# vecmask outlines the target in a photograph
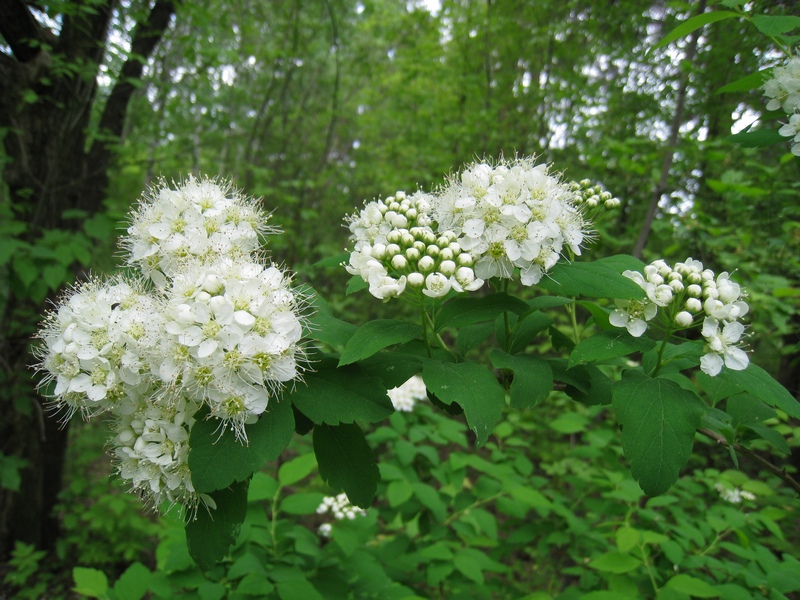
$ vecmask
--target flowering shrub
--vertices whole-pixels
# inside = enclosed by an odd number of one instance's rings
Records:
[[[674,484],[691,454],[697,431],[729,448],[734,457],[756,436],[783,450],[784,439],[759,423],[774,408],[800,418],[800,406],[785,389],[754,364],[740,344],[749,307],[729,272],[715,273],[691,258],[672,267],[661,259],[647,265],[625,254],[592,261],[584,257],[593,237],[593,220],[621,202],[590,180],[566,182],[548,166],[520,160],[470,164],[434,192],[399,193],[369,202],[346,219],[353,249],[327,263],[351,273],[348,293],[363,289],[384,302],[408,302],[418,312],[419,322],[381,318],[357,326],[336,317],[328,303],[311,289],[300,292],[281,268],[262,259],[260,239],[276,232],[258,203],[215,181],[190,179],[175,190],[162,186],[142,202],[133,215],[126,239],[127,261],[140,275],[91,280],[71,291],[44,321],[39,365],[57,408],[89,418],[106,413],[113,417],[110,447],[121,477],[152,506],[176,503],[187,509],[186,537],[192,558],[205,570],[225,557],[247,513],[248,488],[256,470],[281,454],[295,434],[313,433],[313,455],[301,455],[279,469],[278,492],[309,474],[316,463],[321,479],[338,495],[320,505],[316,494],[288,508],[299,510],[312,501],[323,510],[353,518],[374,502],[381,478],[370,441],[360,424],[381,422],[427,398],[447,415],[462,415],[476,448],[490,444],[507,411],[535,407],[556,390],[585,405],[610,405],[621,430],[622,447],[638,486],[648,495],[663,494]],[[411,486],[422,502],[434,502],[427,488]],[[323,526],[322,533],[336,537],[336,528]]]
[[[120,476],[154,508],[165,501],[186,506],[192,514],[201,501],[212,509],[216,501],[195,489],[189,464],[190,434],[203,406],[220,431],[230,428],[238,439],[246,442],[246,424],[255,422],[285,383],[298,379],[304,363],[302,341],[304,300],[281,269],[259,263],[260,236],[273,232],[257,203],[212,180],[189,179],[175,190],[163,185],[142,202],[133,215],[123,246],[128,250],[128,263],[140,269],[140,278],[114,277],[107,281],[93,279],[68,292],[60,305],[48,315],[40,332],[39,369],[44,375],[42,386],[54,380],[53,405],[68,418],[77,411],[87,418],[110,412],[113,419],[111,445]]]

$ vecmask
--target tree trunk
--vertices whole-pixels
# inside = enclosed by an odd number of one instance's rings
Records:
[[[97,74],[103,58],[110,24],[118,1],[75,3],[70,15],[62,15],[62,27],[58,36],[40,26],[23,0],[0,0],[0,32],[12,54],[0,53],[0,129],[7,128],[4,144],[8,160],[2,174],[9,195],[2,198],[25,228],[17,239],[33,245],[47,229],[81,230],[82,223],[62,218],[66,209],[82,209],[89,216],[101,210],[106,193],[113,144],[119,141],[135,80],[141,77],[144,64],[168,26],[175,9],[172,1],[157,0],[146,19],[137,24],[132,35],[131,57],[126,61],[102,111],[94,142],[88,146],[90,121],[97,94]],[[68,429],[47,413],[43,400],[37,396],[29,367],[36,361],[29,352],[38,319],[51,299],[36,301],[13,273],[14,256],[1,275],[0,335],[0,452],[27,460],[19,493],[0,487],[0,560],[4,559],[16,539],[48,549],[56,540],[58,529],[52,510],[60,490]],[[83,267],[75,263],[72,270],[78,274]]]

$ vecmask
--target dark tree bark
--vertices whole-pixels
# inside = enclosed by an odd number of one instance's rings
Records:
[[[81,224],[61,217],[66,209],[82,209],[89,215],[101,210],[108,185],[108,172],[114,145],[120,138],[130,100],[146,61],[162,37],[176,9],[173,0],[156,0],[146,17],[133,30],[131,51],[103,108],[93,143],[88,145],[90,120],[97,97],[97,76],[105,51],[111,21],[119,0],[108,0],[103,3],[78,1],[71,3],[71,14],[64,15],[59,36],[40,26],[24,0],[0,0],[0,33],[12,53],[0,53],[0,129],[8,129],[3,143],[9,160],[3,170],[3,181],[9,194],[0,201],[9,202],[17,217],[27,224],[22,239],[33,244],[45,229],[77,230]],[[46,306],[15,291],[9,271],[0,273],[0,283],[8,292],[0,301],[0,452],[28,460],[19,493],[0,488],[0,561],[5,557],[16,539],[45,548],[51,547],[59,530],[51,512],[60,489],[67,430],[45,414],[43,402],[35,393],[29,367],[34,361],[29,352],[37,318]]]

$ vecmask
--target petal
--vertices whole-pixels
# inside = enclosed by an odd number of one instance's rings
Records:
[[[639,337],[644,334],[647,329],[647,324],[644,320],[638,319],[634,319],[626,324],[626,328],[633,337]]]
[[[734,347],[735,348],[729,348],[725,355],[724,363],[727,367],[733,370],[743,370],[749,365],[749,356],[742,349]]]
[[[710,353],[701,357],[701,370],[709,376],[716,376],[721,371],[723,364],[722,358],[718,354]]]

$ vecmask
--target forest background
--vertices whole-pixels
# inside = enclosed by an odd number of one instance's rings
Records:
[[[473,159],[536,155],[570,177],[595,179],[623,201],[622,209],[601,224],[593,256],[629,253],[647,260],[696,258],[717,271],[728,270],[750,290],[752,357],[797,396],[800,383],[798,308],[800,269],[800,213],[796,160],[784,140],[745,148],[729,138],[751,125],[772,132],[780,126],[758,90],[718,93],[722,87],[784,58],[764,34],[743,19],[710,25],[657,50],[655,43],[686,18],[720,8],[701,2],[618,1],[444,2],[437,6],[395,1],[65,2],[1,1],[0,6],[0,134],[4,139],[0,195],[0,355],[2,362],[0,445],[0,575],[7,589],[23,594],[116,593],[72,576],[114,580],[124,573],[156,590],[179,590],[204,597],[239,592],[245,570],[203,575],[173,557],[175,525],[146,515],[112,482],[93,425],[76,422],[65,428],[46,416],[31,377],[30,338],[47,303],[78,276],[115,269],[116,236],[128,209],[157,178],[180,180],[190,173],[229,178],[249,195],[260,196],[285,234],[270,243],[270,255],[331,301],[335,311],[359,323],[382,314],[383,306],[360,295],[344,296],[347,274],[316,263],[342,252],[347,238],[341,219],[365,201],[401,190],[431,189]],[[585,470],[575,452],[575,438],[589,440],[597,458],[615,438],[597,407],[575,407],[556,394],[553,402],[522,414],[498,438],[540,439],[523,450],[497,443],[495,462],[535,461],[548,507],[528,498],[528,509],[547,517],[554,505],[575,507],[585,495],[598,501],[567,521],[570,541],[543,536],[509,541],[504,512],[478,495],[476,507],[491,506],[468,533],[457,530],[416,550],[429,560],[448,561],[438,543],[468,545],[493,561],[466,554],[436,575],[396,574],[387,553],[368,560],[388,589],[412,589],[424,597],[473,589],[478,598],[545,589],[554,596],[597,589],[630,594],[660,588],[669,580],[662,566],[683,561],[664,541],[619,542],[619,522],[586,546],[580,540],[597,522],[616,514],[628,527],[649,505],[625,486],[618,454]],[[734,585],[768,594],[795,591],[794,583],[766,581],[771,564],[753,541],[765,532],[770,555],[781,556],[798,541],[797,499],[753,466],[736,476],[728,452],[701,447],[677,497],[688,503],[702,481],[706,504],[681,518],[700,533],[702,553],[726,562],[727,580],[713,580],[719,565],[689,563],[692,582],[673,585]],[[726,508],[714,486],[719,481],[739,487],[745,483],[772,499],[743,524],[705,531],[700,525],[711,506]],[[276,477],[292,453],[270,467],[281,486],[253,503],[291,491],[319,501],[325,489],[310,469],[300,479]],[[388,509],[439,515],[440,504],[419,489],[392,498]],[[789,472],[800,465],[796,427],[776,420]],[[280,513],[271,507],[271,525],[317,522],[300,501]],[[407,424],[392,420],[395,435],[444,426],[425,408]],[[747,8],[757,14],[794,15],[794,3],[753,2]],[[334,555],[316,554],[314,569],[297,567],[309,583]],[[751,563],[761,569],[765,583],[747,580],[741,570]],[[282,598],[292,597],[287,583],[263,577]],[[339,566],[356,552],[341,533]],[[739,550],[721,547],[728,535],[738,540]],[[608,555],[623,562],[608,567],[596,557]],[[251,557],[246,536],[238,556]],[[384,447],[385,461],[399,460]],[[667,534],[651,523],[652,535]],[[606,489],[596,478],[615,482]]]

